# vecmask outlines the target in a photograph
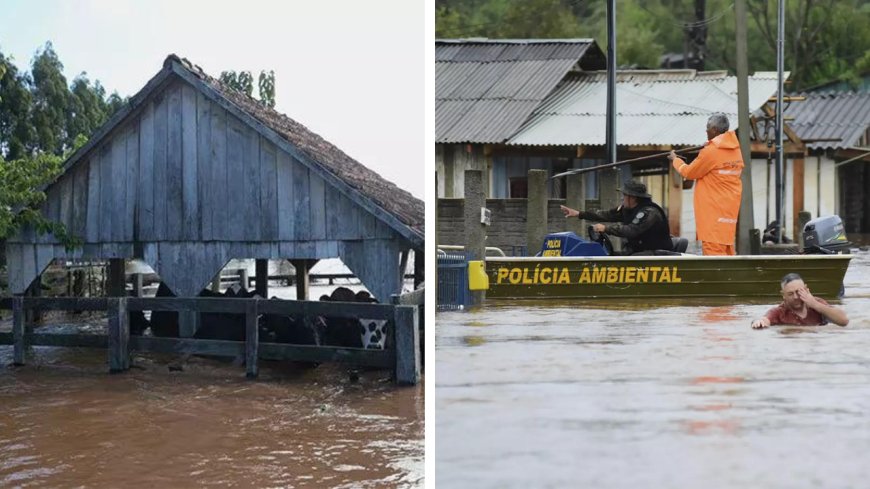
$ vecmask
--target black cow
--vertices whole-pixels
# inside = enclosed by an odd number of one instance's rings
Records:
[[[178,313],[174,311],[152,311],[151,318],[151,331],[153,336],[162,337],[179,337],[179,326]],[[158,297],[177,297],[164,282],[160,282],[155,296]]]
[[[354,348],[383,349],[385,344],[387,329],[387,321],[361,318],[333,317],[328,316],[316,318],[324,330],[323,344],[327,345]],[[362,291],[355,293],[346,287],[337,287],[330,296],[324,295],[320,297],[320,301],[345,302],[377,303],[368,292]]]

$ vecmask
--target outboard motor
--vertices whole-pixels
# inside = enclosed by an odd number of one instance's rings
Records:
[[[571,232],[561,232],[546,235],[541,252],[536,256],[551,256],[555,257],[562,256],[607,256],[607,253],[602,245],[597,242],[589,241],[582,238]]]
[[[830,254],[849,253],[849,249],[851,244],[847,239],[844,226],[840,217],[835,215],[830,216],[820,217],[810,221],[804,226],[803,233],[803,243],[804,241],[803,253],[808,254]]]

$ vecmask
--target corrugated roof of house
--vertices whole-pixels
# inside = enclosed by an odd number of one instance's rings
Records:
[[[436,40],[436,143],[500,143],[508,139],[528,118],[532,112],[573,68],[600,69],[605,67],[605,58],[595,41],[590,39],[547,40],[498,40],[471,39],[467,40]]]
[[[701,72],[683,70],[627,70],[618,72],[616,101],[617,117],[617,145],[690,145],[702,143],[705,139],[706,121],[712,113],[721,112],[729,117],[732,130],[737,125],[737,79],[723,71]],[[606,141],[606,104],[607,92],[606,73],[602,72],[571,73],[534,111],[530,120],[506,142],[515,145],[603,145]],[[749,78],[749,107],[760,107],[776,90],[776,73],[760,72]]]
[[[870,127],[870,93],[839,92],[841,93],[804,93],[799,95],[807,97],[805,101],[792,102],[784,107],[784,115],[794,117],[794,120],[787,122],[810,149],[840,149],[858,146]],[[863,144],[870,144],[867,140]]]

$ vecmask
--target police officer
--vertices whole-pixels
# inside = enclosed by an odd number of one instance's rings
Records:
[[[631,181],[624,184],[621,190],[623,197],[623,204],[617,208],[597,213],[585,211],[580,211],[564,206],[560,206],[566,217],[576,217],[583,219],[612,223],[606,225],[599,222],[592,227],[595,231],[626,238],[628,248],[624,254],[649,254],[655,250],[662,250],[671,251],[673,247],[668,222],[663,209],[652,201],[645,184],[635,181]]]

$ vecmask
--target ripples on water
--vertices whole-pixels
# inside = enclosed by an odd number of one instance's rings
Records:
[[[766,312],[771,303],[730,304],[731,300],[683,303],[677,301],[540,303],[522,302],[517,306],[490,306],[468,313],[438,313],[436,333],[436,473],[438,487],[729,488],[733,487],[798,488],[806,487],[865,488],[870,471],[863,460],[870,449],[870,286],[864,278],[870,273],[870,253],[858,253],[846,275],[846,296],[841,303],[852,320],[848,327],[750,329],[750,321]]]
[[[135,356],[133,370],[121,375],[108,375],[104,350],[35,348],[36,360],[19,369],[5,368],[12,360],[12,347],[0,346],[0,457],[0,487],[354,487],[423,487],[423,386],[396,389],[385,372],[364,372],[358,383],[351,383],[344,368],[325,366],[307,372],[263,362],[259,381],[244,380],[244,368],[193,357],[182,372],[168,372],[167,365],[173,357]]]

